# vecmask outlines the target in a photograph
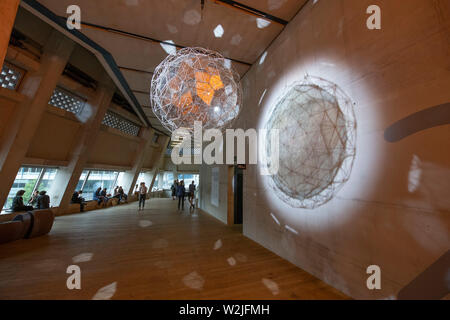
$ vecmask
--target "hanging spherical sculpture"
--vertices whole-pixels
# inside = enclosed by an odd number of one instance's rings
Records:
[[[279,148],[278,171],[270,176],[269,182],[278,198],[293,207],[312,209],[327,203],[349,179],[356,152],[356,123],[352,101],[336,84],[320,78],[307,76],[304,81],[293,83],[282,95],[271,111],[265,126],[267,130],[279,129]],[[272,147],[268,136],[268,142],[262,152],[266,153],[266,158],[270,158]]]
[[[200,48],[185,48],[174,54],[166,57],[155,70],[152,80],[150,97],[152,104],[152,110],[165,128],[172,132],[179,128],[184,128],[193,133],[194,121],[201,121],[204,129],[225,129],[230,127],[233,121],[238,115],[242,105],[242,91],[238,75],[233,69],[230,61],[216,52]]]

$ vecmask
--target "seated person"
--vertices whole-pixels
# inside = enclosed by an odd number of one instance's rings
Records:
[[[117,198],[118,200],[118,204],[120,204],[121,198],[119,192],[119,186],[116,186],[114,189],[113,195],[112,198]]]
[[[30,205],[34,207],[38,206],[37,205],[37,200],[39,195],[39,191],[37,190],[35,190],[33,194],[29,200],[28,203],[28,205]]]
[[[106,188],[102,189],[101,194],[101,196],[102,196],[105,203],[108,201],[110,196],[112,195],[108,194],[110,195],[107,194],[107,190]]]
[[[28,211],[34,210],[32,206],[25,206],[23,202],[23,195],[25,194],[25,190],[20,190],[15,194],[17,195],[13,198],[12,207],[13,208],[11,208],[13,212]]]
[[[124,199],[126,203],[127,201],[127,195],[125,194],[123,189],[121,185],[118,190],[119,196],[120,194],[119,202],[123,200],[121,199]]]
[[[77,203],[81,204],[80,205],[80,212],[83,212],[86,204],[85,200],[82,196],[82,190],[78,191],[75,191],[73,195],[72,194],[71,202],[72,204]]]
[[[100,186],[94,193],[93,196],[93,200],[97,201],[99,205],[100,204],[103,202],[105,202],[105,199],[103,195],[102,197],[102,190]]]
[[[50,198],[46,193],[46,191],[41,191],[37,199],[37,208],[40,209],[49,209],[50,205]]]

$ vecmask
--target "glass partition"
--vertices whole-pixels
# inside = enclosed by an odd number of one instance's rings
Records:
[[[94,192],[99,188],[107,188],[107,194],[112,194],[114,186],[116,182],[119,172],[113,171],[97,171],[91,170],[89,173],[82,189],[83,191],[83,197],[87,200],[92,200]]]
[[[185,184],[185,186],[186,186],[190,185],[194,180],[195,185],[198,186],[199,182],[199,174],[178,174],[178,179],[179,181],[184,180]]]
[[[75,189],[77,191],[82,190],[83,187],[88,174],[89,174],[89,170],[83,170],[82,174],[81,175],[78,183]]]
[[[13,199],[19,190],[25,190],[25,195],[24,193],[23,198],[25,205],[29,200],[34,190],[42,191],[43,190],[48,191],[55,177],[57,172],[57,168],[30,167],[26,166],[20,168],[17,174],[14,182],[10,190],[6,201],[4,205],[3,209],[10,209],[12,204]]]

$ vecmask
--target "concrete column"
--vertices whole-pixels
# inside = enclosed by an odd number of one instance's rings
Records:
[[[0,67],[3,66],[4,61],[15,19],[17,13],[18,7],[20,0],[1,0],[0,3]]]
[[[151,193],[152,188],[153,190],[154,183],[158,174],[159,174],[159,169],[155,168],[152,171],[152,178],[151,183],[149,187],[149,191],[147,192]]]
[[[60,169],[52,184],[52,187],[49,193],[52,198],[53,205],[59,205],[57,213],[59,215],[66,212],[70,204],[71,198],[79,181],[81,175],[88,160],[88,158],[95,144],[95,138],[99,131],[106,112],[111,103],[114,91],[114,86],[105,74],[105,79],[98,88],[95,95],[87,104],[83,109],[92,114],[83,126],[79,134],[78,142],[71,153],[71,157],[68,166]]]
[[[134,189],[137,182],[138,177],[142,169],[145,160],[149,155],[151,151],[151,146],[153,137],[155,133],[154,129],[146,128],[142,128],[140,136],[141,142],[139,145],[137,155],[134,162],[133,167],[130,171],[126,171],[122,177],[121,184],[126,194],[130,196],[134,193]]]
[[[20,93],[25,97],[24,101],[17,107],[21,110],[12,121],[18,122],[11,126],[12,130],[6,135],[1,143],[0,150],[0,206],[3,206],[18,171],[21,166],[30,144],[33,138],[53,92],[72,52],[75,44],[70,40],[59,33],[54,31],[49,38],[44,48],[40,68],[35,72],[28,74],[25,79]]]
[[[150,193],[153,187],[156,177],[160,170],[159,170],[162,163],[163,158],[169,142],[170,141],[170,137],[166,136],[164,136],[161,144],[162,146],[161,153],[159,158],[155,163],[153,170],[153,176],[152,181],[149,187],[149,191],[148,192]]]

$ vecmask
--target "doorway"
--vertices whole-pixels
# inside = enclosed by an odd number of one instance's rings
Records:
[[[227,218],[228,225],[239,225],[243,223],[243,170],[240,166],[234,165],[236,166],[228,166],[228,203],[227,209],[228,213]]]

